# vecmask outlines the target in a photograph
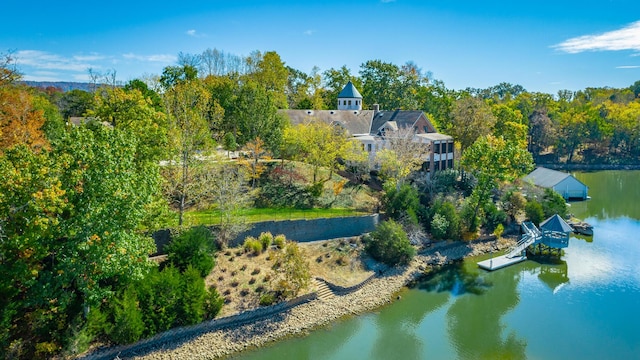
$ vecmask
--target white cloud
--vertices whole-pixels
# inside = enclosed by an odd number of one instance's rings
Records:
[[[627,65],[625,66],[617,66],[616,69],[635,69],[640,68],[640,66],[636,65]]]
[[[75,71],[86,71],[87,68],[100,68],[100,66],[92,63],[81,56],[75,57],[65,57],[60,55],[38,50],[22,50],[15,53],[16,61],[20,66],[29,66],[38,69],[56,70]]]
[[[197,32],[195,29],[190,29],[185,32],[186,35],[196,38],[203,38],[207,37],[207,35],[202,33]]]
[[[173,55],[165,54],[140,55],[131,53],[127,53],[122,55],[123,58],[127,59],[140,61],[145,62],[169,63],[177,62],[177,57]]]
[[[314,34],[315,32],[315,30],[306,30],[305,32],[304,30],[304,35],[310,36]]]
[[[74,59],[78,61],[93,61],[104,60],[106,57],[95,53],[94,54],[88,55],[79,55],[73,56],[73,60]]]
[[[585,35],[569,39],[552,47],[568,53],[578,53],[586,51],[607,51],[630,50],[640,51],[640,20],[620,29],[599,34]]]

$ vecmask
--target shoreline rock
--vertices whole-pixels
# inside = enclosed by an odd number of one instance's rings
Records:
[[[408,265],[387,270],[384,275],[378,276],[354,292],[324,301],[318,299],[302,304],[276,315],[247,324],[233,327],[229,327],[187,338],[178,339],[160,344],[139,354],[132,354],[130,358],[141,359],[212,359],[223,358],[242,351],[263,346],[269,343],[294,336],[307,334],[313,330],[329,324],[344,317],[358,315],[372,311],[392,302],[397,297],[396,293],[423,274],[425,270],[435,266],[444,264],[470,256],[475,256],[507,248],[516,242],[512,240],[502,239],[499,241],[445,244],[437,244],[417,255]]]

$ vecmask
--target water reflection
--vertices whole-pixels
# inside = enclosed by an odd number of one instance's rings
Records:
[[[558,260],[556,264],[542,265],[537,268],[538,273],[538,277],[554,294],[569,282],[567,262],[560,260]]]
[[[640,197],[640,187],[637,186],[640,175],[640,171],[633,171],[625,170],[618,171],[579,172],[575,174],[576,178],[589,186],[589,195],[593,198],[587,201],[572,203],[570,211],[580,218],[595,217],[601,220],[621,217],[626,216],[635,219],[640,219],[640,207],[637,202]]]
[[[419,332],[418,328],[427,316],[431,313],[446,305],[450,296],[444,292],[433,296],[426,297],[414,296],[401,299],[403,306],[394,306],[387,308],[376,317],[377,337],[367,359],[416,359],[421,358],[429,342],[429,337]]]
[[[460,359],[489,359],[500,358],[525,359],[526,341],[518,337],[514,330],[503,334],[505,327],[502,322],[502,317],[517,305],[519,301],[517,286],[520,279],[520,272],[506,271],[498,271],[491,273],[482,272],[468,264],[458,263],[444,268],[436,273],[432,274],[419,283],[417,288],[433,292],[447,292],[456,297],[447,312],[447,329],[449,338]]]
[[[427,275],[417,284],[417,288],[428,291],[443,292],[448,292],[455,296],[458,296],[467,293],[479,295],[485,292],[491,285],[482,277],[480,277],[478,272],[469,270],[465,267],[463,262],[459,262],[441,267],[442,268]]]

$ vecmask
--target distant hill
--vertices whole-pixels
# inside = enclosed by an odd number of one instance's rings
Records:
[[[91,83],[73,82],[62,82],[40,81],[23,81],[22,83],[28,86],[39,88],[43,89],[49,87],[53,87],[58,88],[65,92],[77,89],[85,91],[90,91],[93,85]]]

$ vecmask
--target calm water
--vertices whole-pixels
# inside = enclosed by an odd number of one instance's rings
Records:
[[[592,200],[572,204],[570,212],[594,225],[593,238],[572,237],[561,261],[555,265],[529,261],[490,273],[478,269],[475,263],[480,257],[446,269],[403,292],[402,299],[376,312],[339,322],[314,332],[308,336],[279,342],[269,347],[242,354],[239,359],[556,359],[640,359],[640,171],[605,171],[590,173],[577,173],[576,177],[589,186]]]

